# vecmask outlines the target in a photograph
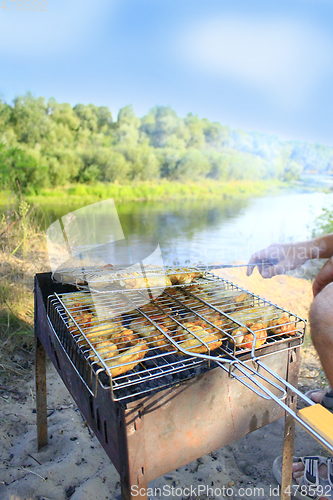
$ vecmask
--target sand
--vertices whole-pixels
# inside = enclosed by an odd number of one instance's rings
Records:
[[[1,409],[0,413],[1,427],[0,447],[2,464],[0,472],[0,499],[5,500],[102,500],[121,499],[119,475],[96,438],[86,425],[79,411],[53,366],[49,364],[47,373],[48,383],[48,423],[49,445],[37,453],[36,428],[36,420],[33,379],[19,388],[20,393],[1,392]],[[196,460],[149,483],[149,487],[153,493],[163,493],[149,496],[157,499],[235,498],[260,499],[273,497],[273,489],[278,487],[272,472],[272,465],[274,458],[282,453],[284,421],[280,419],[227,446]],[[297,455],[323,453],[321,447],[309,436],[299,428],[297,432],[295,451]],[[194,494],[190,495],[187,489],[191,487]]]

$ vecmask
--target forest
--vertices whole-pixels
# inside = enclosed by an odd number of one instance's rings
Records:
[[[92,105],[59,103],[53,98],[34,97],[29,91],[26,95],[16,97],[11,104],[0,99],[0,189],[7,189],[35,195],[40,189],[79,183],[93,184],[97,182],[125,184],[134,181],[153,181],[161,179],[181,182],[198,181],[204,178],[223,181],[240,180],[262,180],[278,179],[287,181],[297,179],[303,171],[333,174],[333,147],[297,141],[282,141],[277,137],[262,133],[233,130],[228,126],[189,113],[183,119],[169,106],[155,106],[140,118],[136,116],[131,104],[120,109],[116,121],[108,107]]]

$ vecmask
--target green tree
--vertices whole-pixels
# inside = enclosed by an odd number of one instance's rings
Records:
[[[108,155],[108,159],[101,170],[101,177],[102,181],[110,182],[119,181],[124,181],[128,178],[131,167],[129,163],[126,159],[124,155],[119,152],[115,151],[110,151]]]
[[[209,178],[224,180],[241,179],[272,179],[277,178],[288,181],[298,178],[303,171],[308,172],[331,173],[333,169],[333,147],[294,141],[280,141],[276,136],[240,130],[232,130],[228,127],[190,113],[183,119],[169,106],[156,106],[140,119],[135,115],[132,105],[121,107],[115,123],[108,107],[77,103],[74,107],[67,103],[58,103],[53,97],[47,101],[42,97],[36,97],[29,93],[15,98],[11,105],[0,99],[0,135],[2,162],[2,185],[16,186],[18,181],[24,189],[29,189],[27,182],[34,189],[42,185],[60,185],[72,182],[112,182],[116,180],[148,179],[165,178],[186,180]],[[14,169],[10,175],[9,167]]]
[[[134,146],[129,146],[124,149],[120,150],[129,164],[129,168],[128,175],[129,179],[134,180],[148,180],[155,179],[159,177],[159,163],[153,148],[146,143],[145,143]]]
[[[163,148],[155,148],[157,158],[159,162],[160,176],[163,178],[174,178],[177,167],[178,164],[185,154],[186,150],[185,148],[181,149],[170,147]]]
[[[210,169],[207,175],[209,178],[221,180],[227,180],[229,175],[229,164],[227,155],[221,152],[214,149],[208,149],[205,153],[210,165]]]
[[[32,190],[37,191],[47,183],[47,168],[38,165],[35,159],[25,154],[25,152],[17,148],[9,148],[8,150],[2,142],[0,145],[0,183],[2,188],[24,193],[28,192]]]
[[[110,149],[105,147],[96,147],[85,151],[82,155],[83,164],[79,172],[78,180],[84,183],[88,176],[91,182],[93,175],[95,179],[107,182],[112,182],[116,180],[124,180],[127,178],[130,168],[129,164],[122,153]],[[98,176],[97,174],[96,167],[98,170]]]
[[[285,166],[283,174],[283,180],[288,181],[300,179],[299,178],[302,172],[302,166],[298,163],[295,161],[291,161]]]
[[[228,146],[230,139],[230,128],[226,126],[222,126],[219,122],[211,122],[207,119],[202,119],[203,125],[203,131],[207,145],[217,148],[222,148]]]
[[[208,158],[204,154],[199,151],[194,149],[189,149],[180,160],[176,163],[174,171],[170,171],[170,177],[180,180],[197,180],[201,177],[206,177],[210,170],[210,164]]]
[[[9,127],[10,125],[11,116],[12,110],[11,106],[6,103],[1,99],[0,100],[0,134],[4,133]]]
[[[175,135],[175,137],[184,141],[184,145],[189,138],[189,134],[184,123],[184,122],[170,106],[156,106],[150,110],[147,115],[142,118],[140,130],[147,136],[152,146],[156,148],[165,147],[169,147],[169,142]]]
[[[81,127],[89,130],[92,132],[98,132],[102,130],[107,130],[113,126],[113,122],[112,115],[109,109],[105,106],[98,107],[92,104],[85,105],[83,104],[76,104],[73,109],[80,121]]]
[[[187,143],[187,147],[190,147],[198,149],[203,149],[205,146],[205,136],[204,131],[205,123],[199,119],[197,115],[193,115],[192,113],[188,113],[184,120],[189,136]]]
[[[70,104],[66,103],[58,103],[54,98],[50,98],[48,102],[48,113],[53,121],[58,124],[61,124],[66,127],[70,130],[77,131],[80,125],[80,120],[78,116],[74,111]]]
[[[47,137],[50,132],[52,126],[52,122],[48,114],[48,110],[44,97],[34,98],[29,91],[25,96],[18,96],[13,101],[13,107],[10,120],[17,137],[18,142],[23,142],[30,146],[34,145],[41,142],[43,137]]]
[[[44,155],[46,165],[47,165],[50,184],[55,186],[62,185],[78,180],[79,173],[84,167],[82,159],[74,149],[57,147],[48,151],[48,155]]]
[[[139,129],[140,121],[135,115],[132,105],[128,105],[120,109],[118,113],[117,121],[115,125],[115,135],[116,143],[121,143],[124,147],[128,146],[128,147],[132,148],[138,143],[139,137]]]

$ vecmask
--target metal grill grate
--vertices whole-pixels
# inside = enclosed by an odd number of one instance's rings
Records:
[[[166,288],[155,300],[147,301],[147,290],[127,290],[95,294],[87,292],[79,292],[51,295],[48,299],[48,314],[50,322],[81,376],[92,392],[97,381],[106,387],[110,386],[114,400],[125,400],[181,382],[217,365],[212,361],[182,354],[180,348],[197,357],[201,354],[210,355],[219,362],[230,363],[234,360],[265,356],[268,347],[285,343],[287,349],[292,337],[294,347],[301,344],[304,334],[305,324],[302,319],[287,311],[214,275],[207,274],[203,278],[196,277],[191,285]],[[128,349],[132,349],[133,357],[128,359]]]
[[[207,270],[204,266],[196,266],[186,267],[182,266],[170,267],[137,264],[130,267],[121,268],[107,264],[108,265],[97,267],[83,265],[79,267],[60,269],[52,274],[53,281],[72,284],[83,290],[89,291],[92,289],[101,292],[106,288],[107,290],[124,289],[139,289],[167,287],[175,285],[186,285],[193,281],[193,279],[204,276]]]

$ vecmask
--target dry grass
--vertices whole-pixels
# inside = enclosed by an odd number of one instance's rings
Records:
[[[25,376],[32,361],[33,333],[33,281],[35,273],[46,269],[47,262],[47,256],[44,237],[33,217],[32,212],[28,213],[29,207],[21,203],[18,208],[4,214],[0,224],[0,369],[0,378],[3,383],[14,375]]]

